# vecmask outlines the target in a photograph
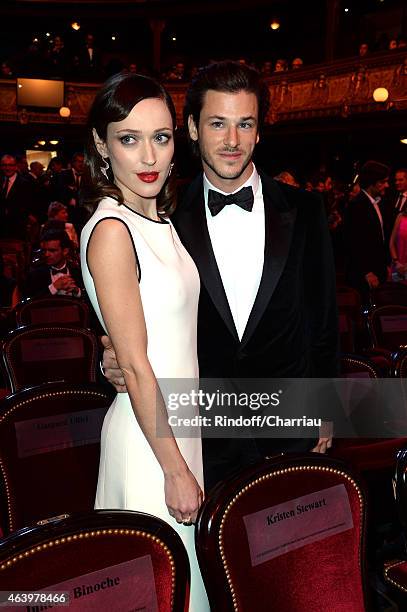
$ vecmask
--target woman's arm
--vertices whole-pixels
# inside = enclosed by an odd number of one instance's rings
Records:
[[[179,522],[189,520],[194,521],[202,499],[202,493],[179,450],[171,429],[168,424],[166,407],[147,356],[147,334],[137,275],[137,265],[132,243],[126,227],[119,220],[107,219],[100,222],[95,228],[89,242],[88,251],[88,265],[93,278],[100,308],[125,381],[136,418],[164,473],[166,502],[170,512]],[[156,434],[157,427],[160,427],[160,438]]]
[[[397,247],[397,235],[401,220],[401,216],[400,213],[397,217],[391,234],[389,246],[390,246],[390,254],[393,261],[397,260],[398,258]]]

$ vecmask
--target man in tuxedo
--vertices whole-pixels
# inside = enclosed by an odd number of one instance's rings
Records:
[[[337,375],[337,331],[334,270],[331,245],[322,203],[318,196],[275,181],[255,168],[252,157],[268,108],[268,91],[253,68],[227,61],[210,65],[198,73],[187,92],[184,115],[193,148],[201,157],[203,171],[189,187],[173,219],[180,237],[196,264],[200,274],[201,284],[198,318],[198,355],[201,378],[226,378],[224,379],[323,377]],[[289,450],[325,452],[332,440],[326,437],[314,440],[203,439],[203,450],[205,484],[207,490],[236,470],[273,453]],[[104,365],[108,379],[119,389],[123,382],[110,350],[105,350]]]
[[[395,171],[395,184],[397,192],[396,197],[394,204],[395,210],[397,214],[406,210],[407,206],[407,168],[401,168]]]
[[[74,69],[82,79],[88,79],[91,81],[102,79],[101,60],[101,54],[95,43],[95,36],[91,33],[87,33],[85,39],[83,46],[75,51],[74,58]]]
[[[41,247],[44,264],[31,269],[28,273],[23,291],[24,297],[36,297],[54,295],[69,295],[77,297],[81,296],[82,279],[79,269],[66,262],[70,251],[71,243],[65,231],[61,230],[50,230],[41,236]]]
[[[0,238],[26,239],[28,215],[32,210],[35,205],[35,199],[32,185],[25,179],[20,176],[17,170],[17,164],[16,159],[13,155],[5,154],[0,161],[0,168],[2,172],[0,195]]]
[[[71,169],[62,170],[59,174],[58,179],[59,199],[69,206],[74,207],[78,206],[79,198],[79,193],[82,186],[82,182],[84,171],[84,154],[76,151],[71,160]]]
[[[55,182],[56,188],[56,200],[63,202],[68,208],[70,218],[78,232],[83,227],[84,221],[84,212],[81,203],[81,192],[84,186],[84,168],[85,170],[84,154],[80,152],[76,152],[71,159],[71,168],[61,171],[56,178]]]
[[[388,259],[387,239],[391,228],[391,218],[388,209],[380,205],[388,187],[390,170],[386,165],[375,161],[368,161],[361,168],[359,178],[361,190],[357,197],[349,204],[345,220],[345,240],[347,260],[347,275],[348,283],[360,291],[363,301],[367,303],[370,289],[374,289],[386,280]]]

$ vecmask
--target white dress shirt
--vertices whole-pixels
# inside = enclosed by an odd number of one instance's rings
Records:
[[[399,192],[397,199],[397,209],[400,213],[404,208],[407,200],[407,191],[403,191],[405,192]]]
[[[236,205],[226,205],[217,215],[213,217],[208,207],[208,193],[209,189],[228,195],[211,184],[205,174],[203,180],[206,217],[209,234],[218,267],[239,339],[242,337],[259,288],[263,269],[265,238],[265,227],[264,206],[261,181],[257,171],[253,165],[253,171],[250,177],[235,193],[244,187],[251,186],[253,190],[254,198],[253,210],[249,212]]]
[[[10,177],[8,178],[8,182],[7,191],[5,195],[6,199],[17,177],[17,173],[15,173]],[[3,185],[5,185],[7,179],[5,176],[3,179]]]
[[[376,198],[373,198],[368,192],[363,189],[362,190],[372,203],[380,222],[382,235],[384,241],[383,219],[379,206],[379,202],[382,201],[380,197]]]
[[[51,275],[51,283],[48,287],[49,291],[52,295],[73,295],[76,297],[81,297],[81,291],[79,287],[75,293],[71,291],[67,292],[67,291],[61,289],[59,290],[55,287],[54,282],[61,277],[65,275],[69,275],[70,273],[69,269],[66,263],[58,269],[63,270],[66,266],[66,274],[57,271],[58,268],[55,267],[50,271]]]

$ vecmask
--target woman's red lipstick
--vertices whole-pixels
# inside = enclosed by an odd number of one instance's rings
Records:
[[[150,183],[155,182],[158,178],[160,173],[156,172],[146,172],[144,173],[137,173],[137,175],[143,182]]]

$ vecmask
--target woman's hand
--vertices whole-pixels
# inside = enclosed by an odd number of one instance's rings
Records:
[[[197,514],[203,500],[203,493],[190,469],[186,468],[184,472],[172,472],[165,474],[165,499],[169,514],[175,518],[178,523],[183,523],[186,525],[190,525],[196,522]]]

